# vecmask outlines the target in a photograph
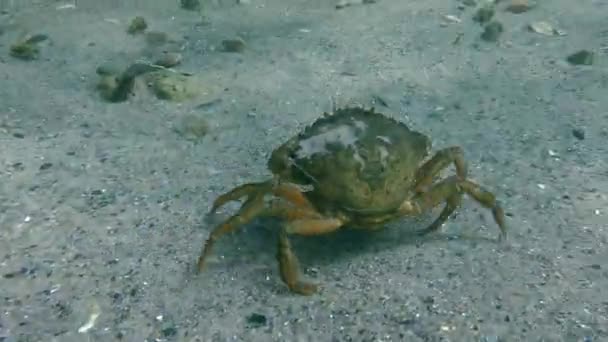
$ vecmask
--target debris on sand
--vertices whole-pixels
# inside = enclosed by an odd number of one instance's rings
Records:
[[[528,24],[528,28],[529,30],[536,33],[548,36],[563,36],[567,34],[564,31],[554,28],[553,25],[548,22],[544,21],[539,21]]]
[[[592,65],[594,60],[594,54],[592,51],[586,50],[581,50],[568,56],[567,59],[568,62],[573,65]]]
[[[336,9],[342,9],[351,6],[365,4],[372,4],[377,2],[377,0],[339,0],[337,4],[335,6]]]
[[[198,83],[193,77],[189,76],[168,69],[151,72],[145,76],[148,84],[156,96],[161,99],[180,102],[189,99],[193,98],[198,94],[202,93]]]
[[[507,11],[516,14],[520,14],[526,12],[532,8],[532,7],[528,1],[529,0],[511,0],[510,4],[504,9]]]
[[[483,25],[489,22],[493,17],[495,13],[494,6],[487,4],[487,5],[480,7],[473,16],[473,21],[477,22],[482,25]]]
[[[186,10],[195,11],[197,11],[201,9],[201,5],[200,0],[180,0],[181,8],[182,8]]]
[[[221,43],[222,47],[222,51],[226,52],[237,53],[242,53],[244,50],[246,45],[243,39],[236,37],[238,38],[223,40]]]
[[[146,18],[144,18],[140,16],[136,16],[136,17],[132,19],[127,31],[130,34],[138,34],[143,32],[147,29],[148,25],[145,19]]]
[[[85,324],[78,328],[78,332],[81,333],[86,333],[95,326],[95,324],[97,320],[101,313],[100,306],[96,303],[95,302],[92,306],[90,315],[87,322]]]
[[[499,37],[503,33],[504,29],[503,24],[497,21],[493,21],[486,25],[484,29],[484,30],[481,35],[481,39],[488,42],[494,42],[498,41]]]
[[[174,52],[164,52],[154,63],[154,64],[159,65],[166,68],[170,68],[176,66],[180,64],[182,60],[182,56],[180,53]]]
[[[40,50],[38,44],[48,39],[48,36],[45,34],[36,34],[34,35],[28,35],[21,39],[15,43],[10,47],[10,55],[16,58],[24,60],[33,60],[39,57]]]

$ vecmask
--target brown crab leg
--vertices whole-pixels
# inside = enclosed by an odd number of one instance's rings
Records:
[[[507,233],[503,210],[493,194],[474,182],[459,179],[456,175],[434,185],[429,189],[424,192],[417,195],[411,200],[405,201],[401,206],[400,211],[405,215],[416,215],[433,207],[446,200],[446,206],[436,221],[427,228],[422,231],[427,233],[438,229],[447,219],[449,215],[456,209],[456,205],[460,202],[460,196],[465,192],[483,206],[491,210],[494,218],[500,229],[499,241],[506,239]]]
[[[464,159],[464,153],[461,147],[457,146],[453,146],[440,150],[429,160],[419,168],[416,174],[416,178],[417,182],[416,187],[416,192],[424,192],[428,186],[432,183],[434,177],[436,176],[451,163],[455,165],[457,177],[462,180],[466,179],[467,175],[467,170],[466,163]]]
[[[296,293],[304,295],[311,295],[318,291],[318,286],[314,284],[300,280],[300,269],[297,257],[293,251],[286,232],[282,229],[279,234],[277,254],[276,256],[279,264],[280,277],[290,290]]]
[[[263,195],[260,195],[251,197],[243,204],[238,212],[212,230],[208,238],[205,242],[200,256],[198,260],[197,267],[199,273],[204,270],[205,262],[206,259],[210,253],[215,242],[218,238],[225,234],[233,231],[239,227],[250,222],[258,216],[264,210],[264,204]]]
[[[250,196],[255,193],[271,193],[276,196],[284,199],[298,206],[307,207],[312,208],[311,204],[296,186],[288,184],[278,184],[273,186],[272,181],[264,181],[266,182],[254,183],[249,183],[238,186],[231,190],[219,196],[214,202],[210,212],[215,212],[220,207],[228,202],[238,200],[246,196]]]
[[[265,182],[244,184],[236,187],[233,189],[219,196],[214,202],[210,212],[215,212],[218,208],[222,206],[228,202],[238,200],[246,196],[250,196],[255,193],[260,191],[269,186],[270,183],[267,181]]]
[[[313,235],[326,233],[337,229],[345,223],[341,220],[336,218],[323,218],[310,204],[297,187],[288,185],[279,185],[271,190],[262,184],[247,184],[247,185],[239,187],[220,198],[228,199],[231,195],[236,199],[246,195],[250,196],[245,202],[237,213],[215,228],[210,234],[204,245],[198,261],[198,271],[203,272],[205,261],[211,251],[215,241],[221,236],[234,230],[258,217],[263,217],[267,216],[280,218],[286,221],[285,227],[281,229],[279,240],[277,256],[281,277],[290,290],[303,295],[312,295],[317,289],[316,285],[299,280],[299,267],[297,258],[290,245],[287,234]],[[279,198],[287,201],[287,203],[277,200],[270,202],[267,208],[264,199],[269,190]]]

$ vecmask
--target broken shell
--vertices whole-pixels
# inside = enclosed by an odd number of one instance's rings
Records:
[[[539,22],[534,22],[529,24],[528,26],[529,30],[533,31],[533,32],[549,36],[564,35],[565,35],[565,33],[556,29],[549,23],[545,21],[537,21]]]
[[[454,15],[444,15],[443,18],[447,21],[455,23],[460,23],[461,21],[461,19]]]

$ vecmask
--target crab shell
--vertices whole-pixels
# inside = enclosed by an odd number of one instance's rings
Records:
[[[320,212],[329,213],[343,212],[352,215],[375,215],[395,211],[414,189],[416,171],[429,154],[431,149],[431,141],[426,135],[409,129],[405,124],[375,112],[373,108],[369,110],[361,108],[342,108],[331,114],[327,113],[299,134],[275,150],[269,159],[268,166],[272,173],[281,181],[312,188],[306,195]]]

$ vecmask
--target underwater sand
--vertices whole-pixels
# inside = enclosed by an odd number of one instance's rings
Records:
[[[105,2],[88,0],[71,8],[58,1],[31,5],[2,0],[0,47],[0,342],[37,341],[608,341],[608,90],[606,1],[538,1],[538,7],[517,15],[498,7],[496,17],[505,27],[497,43],[480,40],[482,27],[472,19],[476,9],[453,0],[412,1],[388,0],[336,9],[333,1],[251,0],[247,5],[224,1],[206,6],[204,24],[196,12],[183,10],[173,1]],[[509,240],[504,246],[493,241],[499,232],[489,213],[468,198],[437,236],[413,240],[407,231],[424,227],[415,220],[398,221],[375,233],[342,231],[328,236],[291,239],[307,278],[322,285],[321,292],[308,298],[290,293],[280,280],[275,259],[277,222],[261,220],[219,240],[204,274],[193,272],[202,244],[216,221],[204,217],[216,196],[238,184],[269,178],[265,161],[272,150],[335,104],[371,106],[431,136],[436,149],[453,145],[463,146],[472,178],[496,193],[508,214]],[[208,89],[202,98],[178,103],[141,95],[120,103],[108,103],[97,94],[95,68],[108,61],[135,61],[146,47],[141,36],[125,33],[130,20],[138,14],[146,18],[150,30],[163,31],[183,42],[181,71],[199,75]],[[25,61],[10,56],[8,50],[23,32],[48,34],[37,60]],[[206,136],[190,140],[174,128],[188,115],[202,115],[210,127]],[[582,49],[595,51],[593,65],[570,65],[565,57]],[[528,23],[547,21],[567,34],[548,36],[527,30]],[[241,37],[247,46],[241,53],[220,52],[221,40]],[[218,217],[226,217],[236,206],[224,207]]]

